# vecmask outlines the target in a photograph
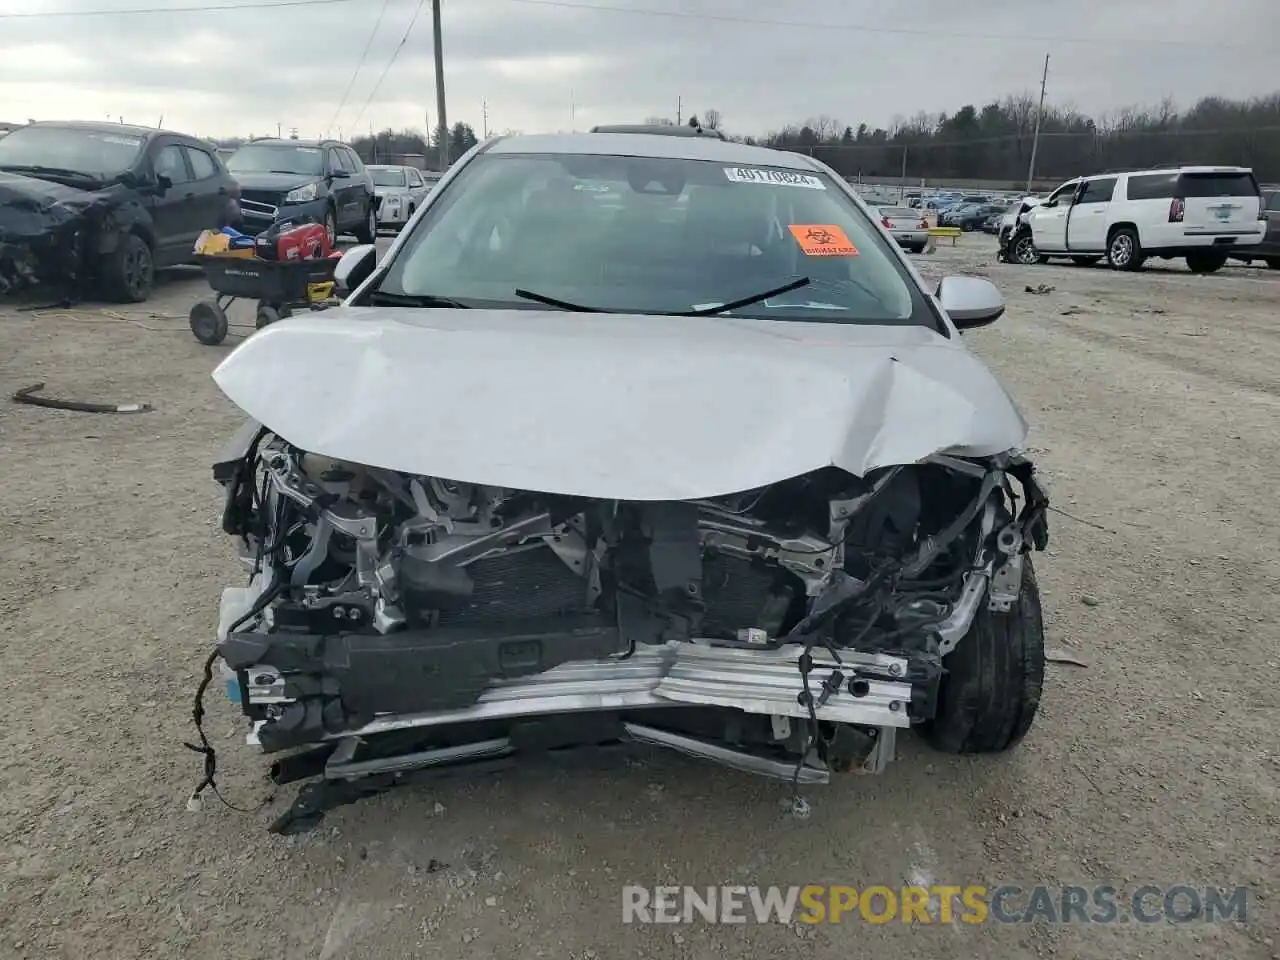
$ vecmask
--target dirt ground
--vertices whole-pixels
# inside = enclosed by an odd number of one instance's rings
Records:
[[[1052,645],[1069,648],[1086,666],[1052,664],[1039,720],[1020,749],[1000,758],[939,756],[908,736],[888,773],[809,790],[812,817],[795,820],[779,785],[664,754],[555,771],[532,765],[486,779],[404,790],[333,812],[315,834],[280,839],[265,829],[290,792],[256,814],[238,814],[209,799],[198,813],[184,808],[200,763],[189,750],[191,697],[211,640],[220,588],[244,576],[217,524],[221,504],[208,470],[212,453],[239,420],[208,374],[231,347],[201,347],[185,328],[185,311],[204,289],[198,276],[178,275],[141,308],[32,312],[0,307],[0,392],[47,380],[49,395],[155,405],[148,414],[105,416],[0,404],[0,687],[6,707],[0,735],[0,958],[459,958],[848,958],[1280,958],[1280,744],[1275,676],[1280,668],[1280,502],[1273,491],[1280,472],[1280,272],[1233,266],[1206,278],[1160,263],[1138,276],[1070,266],[1015,267],[995,264],[990,237],[968,237],[917,260],[925,274],[981,273],[1005,290],[1010,310],[995,326],[968,335],[1022,405],[1033,427],[1030,443],[1054,498],[1051,550],[1038,561]],[[908,926],[903,924],[623,926],[621,885],[972,883],[1251,887],[1246,924]],[[216,687],[209,698],[224,794],[250,807],[269,796],[265,759],[243,744],[239,718]]]

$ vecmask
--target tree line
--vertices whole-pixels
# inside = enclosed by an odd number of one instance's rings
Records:
[[[914,118],[895,117],[887,127],[844,123],[826,114],[762,134],[745,134],[729,130],[720,111],[712,107],[678,121],[719,131],[735,141],[809,153],[845,176],[878,179],[974,180],[1024,182],[1028,174],[1038,109],[1038,98],[1026,93],[979,106],[967,104],[952,114],[919,112]],[[1035,168],[1036,180],[1059,181],[1085,174],[1174,163],[1235,164],[1252,167],[1260,182],[1280,182],[1280,94],[1242,100],[1207,96],[1183,111],[1169,98],[1154,106],[1128,107],[1092,118],[1070,105],[1046,105],[1041,116]],[[475,129],[468,122],[458,122],[427,137],[419,129],[386,130],[349,141],[367,164],[407,156],[424,156],[427,168],[437,167],[440,141],[447,136],[449,160],[455,160],[478,141]],[[651,115],[646,124],[673,124],[677,120]],[[219,141],[232,146],[241,141]]]
[[[1068,105],[1046,105],[1040,117],[1040,134],[1035,167],[1036,179],[1058,180],[1116,169],[1135,169],[1164,164],[1228,164],[1252,167],[1261,182],[1280,182],[1280,92],[1245,100],[1206,96],[1184,112],[1169,98],[1154,106],[1125,108],[1094,118]],[[968,104],[952,114],[919,112],[914,118],[896,117],[887,128],[845,124],[825,114],[761,135],[728,135],[732,139],[811,154],[844,175],[883,178],[932,179],[967,179],[1025,181],[1028,173],[1038,111],[1038,98],[1024,93],[978,106]],[[724,118],[717,109],[689,117],[688,124],[724,130]],[[647,123],[672,123],[669,118],[649,117]]]

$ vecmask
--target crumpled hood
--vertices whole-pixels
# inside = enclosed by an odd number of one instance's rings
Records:
[[[282,195],[296,188],[320,182],[322,178],[318,175],[273,173],[269,172],[238,172],[232,171],[231,174],[243,190],[250,190],[264,192],[277,192]]]
[[[16,173],[0,171],[0,295],[30,286],[57,275],[73,277],[78,269],[80,256],[78,236],[89,226],[93,213],[115,189],[87,190]]]
[[[1000,383],[963,345],[922,327],[783,322],[740,318],[684,318],[512,310],[419,310],[349,307],[290,318],[252,335],[214,370],[214,381],[245,413],[299,447],[326,456],[411,473],[518,489],[621,500],[693,500],[756,488],[833,464],[859,476],[877,467],[914,462],[941,450],[985,456],[1021,446],[1026,423]]]
[[[44,209],[56,203],[69,202],[73,204],[86,202],[92,197],[94,192],[22,174],[0,170],[0,209],[27,208]]]

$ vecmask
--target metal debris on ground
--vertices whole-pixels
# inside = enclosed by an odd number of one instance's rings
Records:
[[[1038,295],[1044,295],[1052,292],[1056,289],[1054,286],[1041,283],[1034,286],[1028,284],[1025,288],[1025,292]]]
[[[147,403],[111,404],[60,399],[35,395],[45,388],[45,382],[39,382],[18,390],[12,396],[13,402],[64,410],[95,413],[116,413],[121,414],[146,412],[153,408]]]
[[[1063,647],[1047,647],[1045,650],[1045,658],[1048,662],[1068,664],[1086,668],[1088,664],[1071,651]]]

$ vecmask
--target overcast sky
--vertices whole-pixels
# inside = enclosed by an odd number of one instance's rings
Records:
[[[1051,53],[1048,100],[1094,113],[1173,95],[1184,106],[1205,95],[1252,96],[1280,89],[1275,43],[1280,37],[1280,0],[1076,0],[1058,5],[1036,0],[843,0],[824,4],[805,0],[490,0],[442,0],[448,119],[469,121],[482,133],[482,101],[488,104],[489,129],[535,132],[675,115],[678,96],[685,114],[717,107],[731,132],[759,133],[823,113],[849,124],[887,125],[894,116],[948,110],[1038,88],[1044,53]],[[243,2],[247,0],[0,0],[0,120],[119,118],[211,136],[263,134],[296,126],[302,136],[406,126],[421,128],[436,120],[430,0],[424,4],[407,40],[373,98],[374,88],[413,19],[419,0],[390,0],[374,33],[384,0],[338,0],[319,5],[227,11],[89,16],[83,11]],[[371,35],[369,53],[340,111],[340,105]]]

